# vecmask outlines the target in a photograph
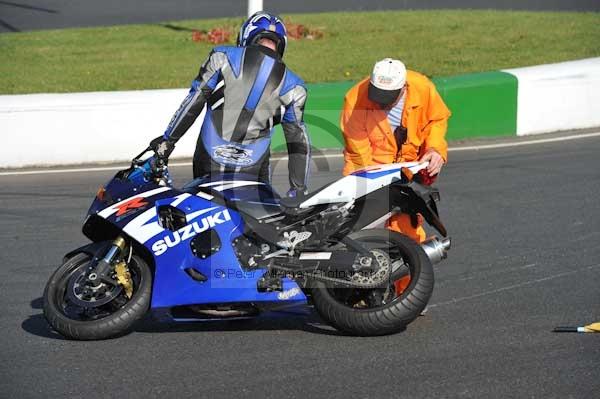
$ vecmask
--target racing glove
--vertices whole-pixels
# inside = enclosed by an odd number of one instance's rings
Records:
[[[162,161],[166,164],[168,163],[168,159],[175,147],[175,141],[165,138],[162,135],[157,137],[150,142],[150,147],[156,154],[158,159]]]

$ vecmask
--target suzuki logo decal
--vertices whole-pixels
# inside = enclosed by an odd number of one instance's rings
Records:
[[[156,256],[159,256],[166,252],[168,248],[172,248],[189,239],[218,225],[231,220],[231,217],[228,210],[226,209],[203,218],[199,221],[195,221],[185,226],[160,240],[156,241],[152,246],[152,250]]]
[[[138,209],[144,207],[148,205],[148,202],[145,201],[143,197],[137,197],[129,200],[119,205],[116,215],[116,217],[122,216],[123,215],[133,210]]]

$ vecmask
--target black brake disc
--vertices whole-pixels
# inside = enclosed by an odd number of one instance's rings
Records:
[[[110,302],[120,295],[123,289],[119,284],[110,285],[104,282],[94,283],[90,282],[87,278],[87,264],[83,264],[77,269],[73,273],[68,282],[66,290],[66,295],[73,304],[85,308],[97,308]]]

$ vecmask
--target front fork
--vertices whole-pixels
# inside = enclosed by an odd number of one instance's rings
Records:
[[[126,240],[119,235],[113,242],[103,258],[99,259],[95,266],[90,268],[90,272],[87,277],[90,282],[99,284],[103,282],[113,285],[115,282],[109,274],[113,271],[111,266],[120,254],[123,253],[126,247]]]

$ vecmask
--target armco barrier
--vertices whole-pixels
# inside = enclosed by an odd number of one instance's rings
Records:
[[[4,141],[0,151],[0,168],[14,167],[120,161],[129,159],[138,152],[153,138],[162,133],[174,112],[187,93],[186,89],[118,92],[18,95],[0,96],[0,130]],[[565,63],[433,79],[441,95],[453,113],[449,123],[448,140],[473,137],[521,135],[600,126],[600,57]],[[319,148],[341,148],[343,142],[339,128],[339,115],[344,95],[354,82],[310,84],[305,119],[308,126],[313,146]],[[202,116],[178,144],[172,157],[188,157],[193,155]],[[280,129],[274,133],[272,150],[285,151],[285,142]]]

